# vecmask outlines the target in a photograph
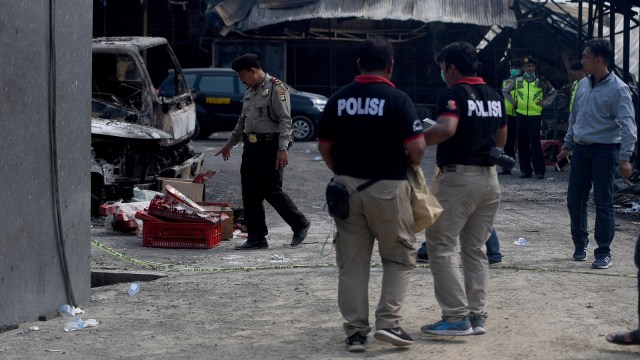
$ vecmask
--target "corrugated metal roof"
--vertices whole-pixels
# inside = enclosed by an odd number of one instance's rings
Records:
[[[261,8],[256,1],[245,19],[236,24],[237,28],[244,31],[284,22],[323,18],[329,19],[344,18],[355,18],[375,20],[391,19],[396,20],[413,20],[425,22],[464,23],[485,26],[517,27],[517,22],[514,12],[509,8],[513,0],[320,0],[314,3],[299,7],[283,9],[277,9]],[[233,0],[238,3],[243,0]]]

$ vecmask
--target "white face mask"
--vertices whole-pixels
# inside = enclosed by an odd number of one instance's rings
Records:
[[[445,76],[445,74],[443,70],[441,70],[441,75],[442,81],[446,83],[447,82]]]

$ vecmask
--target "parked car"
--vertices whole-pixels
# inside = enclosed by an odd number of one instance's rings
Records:
[[[196,127],[195,105],[189,88],[183,76],[177,59],[166,39],[150,37],[115,37],[111,38],[97,38],[93,40],[92,66],[91,173],[91,199],[92,213],[97,215],[100,204],[108,200],[131,200],[134,187],[149,188],[155,185],[157,176],[177,178],[191,178],[199,172],[203,161],[203,154],[194,151],[189,144]],[[170,96],[160,96],[157,91],[170,68],[175,75],[171,83],[176,91]]]
[[[230,131],[234,129],[242,109],[242,101],[247,88],[240,80],[236,72],[230,68],[190,68],[182,70],[185,78],[189,85],[193,89],[196,106],[196,117],[197,121],[195,139],[207,139],[213,132]],[[292,113],[292,131],[294,140],[299,141],[311,140],[316,138],[318,123],[327,100],[325,96],[296,90],[290,86],[285,85],[289,88]],[[159,95],[171,97],[175,93],[174,80],[174,73],[171,71],[160,87]]]

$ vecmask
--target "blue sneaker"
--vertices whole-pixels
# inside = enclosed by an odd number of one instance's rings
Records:
[[[592,264],[592,268],[599,269],[606,269],[610,267],[612,263],[611,258],[610,256],[601,255],[597,255],[595,260]]]
[[[482,317],[478,315],[479,316],[471,316],[469,317],[472,329],[473,329],[473,334],[476,335],[481,335],[486,333],[485,326],[485,321]]]
[[[573,254],[573,260],[576,261],[585,261],[587,258],[587,253],[586,248],[582,249],[576,249]]]
[[[425,333],[439,335],[445,335],[460,336],[473,334],[474,332],[468,317],[466,317],[462,320],[457,322],[451,323],[444,320],[434,323],[425,325],[421,327],[421,331]]]

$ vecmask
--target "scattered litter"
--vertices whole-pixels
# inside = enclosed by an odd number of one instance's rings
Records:
[[[67,304],[64,304],[58,308],[58,311],[62,317],[72,317],[78,314],[83,314],[84,312],[81,308],[72,306]]]
[[[47,349],[44,351],[49,352],[62,352],[62,350],[58,349]]]
[[[527,245],[527,241],[524,237],[520,237],[518,240],[514,241],[514,245],[520,246],[524,246]]]
[[[134,296],[135,295],[139,292],[140,288],[140,285],[137,283],[131,283],[127,291],[127,292],[130,296]]]
[[[32,326],[27,330],[32,331],[38,331],[40,330],[38,326]]]
[[[233,239],[237,239],[241,237],[240,234],[241,236],[242,231],[238,229],[237,229],[233,231]]]
[[[274,263],[280,263],[287,262],[291,259],[286,258],[284,255],[277,254],[273,254],[271,257],[271,262]]]
[[[310,154],[311,153],[310,149],[305,149],[304,152],[306,154]]]
[[[320,156],[315,156],[313,160],[316,161],[322,161],[322,157]]]
[[[95,319],[89,319],[84,322],[84,326],[85,328],[89,328],[96,327],[98,323],[99,322]]]
[[[84,328],[84,324],[83,320],[79,317],[76,317],[71,319],[65,323],[64,328],[65,332],[75,331],[77,330],[81,330]]]
[[[638,203],[633,203],[632,207],[626,210],[628,212],[640,212],[640,204]]]
[[[149,201],[154,198],[157,194],[161,194],[161,193],[153,190],[143,189],[137,188],[139,187],[134,187],[133,190],[133,197],[130,201],[135,202]]]

